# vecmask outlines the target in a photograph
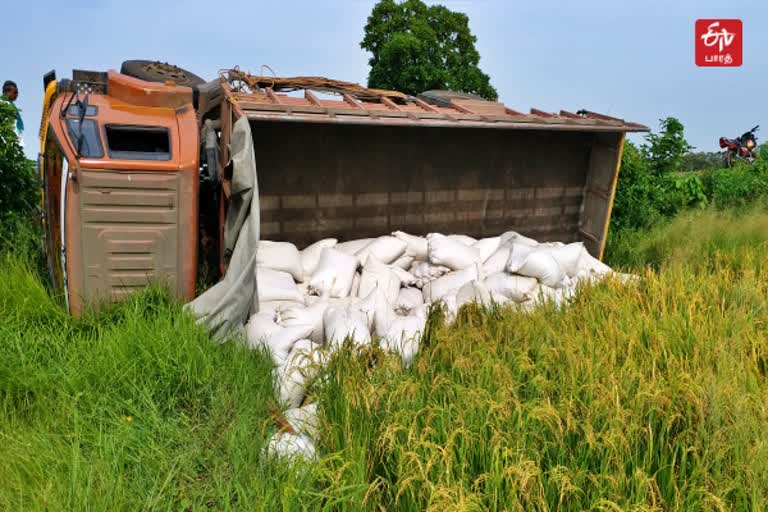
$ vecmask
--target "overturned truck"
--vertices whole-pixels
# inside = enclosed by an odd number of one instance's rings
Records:
[[[218,298],[223,301],[238,279],[230,267],[237,256],[237,274],[252,264],[258,238],[292,242],[301,247],[327,236],[342,240],[378,236],[398,229],[422,236],[431,232],[460,233],[480,238],[512,229],[539,240],[582,241],[593,256],[602,259],[626,132],[648,131],[645,126],[588,111],[550,113],[534,109],[525,114],[471,95],[448,91],[427,91],[417,97],[316,77],[279,78],[253,76],[233,68],[210,83],[174,66],[144,61],[127,61],[120,72],[73,71],[73,79],[57,81],[53,72],[46,75],[39,167],[42,179],[45,243],[51,280],[73,315],[81,314],[87,307],[118,299],[152,281],[165,282],[183,301],[193,300],[201,275],[230,281]],[[257,286],[253,277],[245,279],[248,286]]]

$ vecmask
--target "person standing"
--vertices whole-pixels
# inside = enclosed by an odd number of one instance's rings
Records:
[[[24,126],[20,111],[15,104],[19,94],[18,87],[15,82],[8,80],[3,83],[2,92],[2,96],[0,96],[0,100],[10,103],[14,108],[16,120],[15,128],[19,142],[23,147],[22,135],[24,130]]]

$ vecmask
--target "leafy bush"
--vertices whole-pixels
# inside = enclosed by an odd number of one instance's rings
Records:
[[[15,120],[13,106],[6,102],[0,100],[0,251],[5,250],[13,246],[16,235],[21,226],[33,222],[38,190],[34,162],[27,160],[19,143],[18,138],[14,130]]]

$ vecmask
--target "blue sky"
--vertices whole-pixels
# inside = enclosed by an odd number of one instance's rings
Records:
[[[762,121],[768,133],[766,49],[768,45],[768,2],[764,0],[623,0],[552,0],[545,2],[513,0],[442,0],[449,8],[467,13],[482,58],[480,67],[489,75],[503,102],[514,109],[575,110],[586,108],[656,127],[660,117],[675,116],[683,121],[689,141],[700,150],[716,150],[718,136],[735,136]],[[3,8],[0,35],[0,80],[13,79],[21,88],[20,105],[27,128],[27,153],[36,156],[43,73],[55,67],[59,77],[69,77],[72,69],[118,69],[122,60],[134,58],[158,59],[179,64],[211,80],[219,69],[236,65],[256,73],[266,63],[279,75],[321,75],[365,84],[368,55],[359,48],[364,26],[375,0],[223,1],[74,0],[45,2],[17,1]],[[744,25],[744,65],[739,68],[697,68],[694,63],[694,23],[697,18],[742,18]]]

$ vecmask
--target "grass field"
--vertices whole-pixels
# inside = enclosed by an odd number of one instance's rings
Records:
[[[611,264],[623,264],[643,277],[641,283],[625,286],[610,282],[583,291],[572,306],[560,311],[545,307],[531,314],[465,308],[452,328],[434,324],[414,365],[406,371],[397,360],[379,353],[373,370],[368,358],[340,357],[331,364],[329,378],[312,393],[322,405],[321,461],[312,467],[292,468],[261,457],[263,447],[273,428],[265,410],[272,396],[268,358],[231,343],[216,347],[165,294],[153,289],[101,315],[77,321],[69,319],[22,257],[6,256],[0,270],[0,510],[633,510],[767,510],[768,502],[768,214],[765,209],[687,215],[654,232],[622,238],[614,243]]]

